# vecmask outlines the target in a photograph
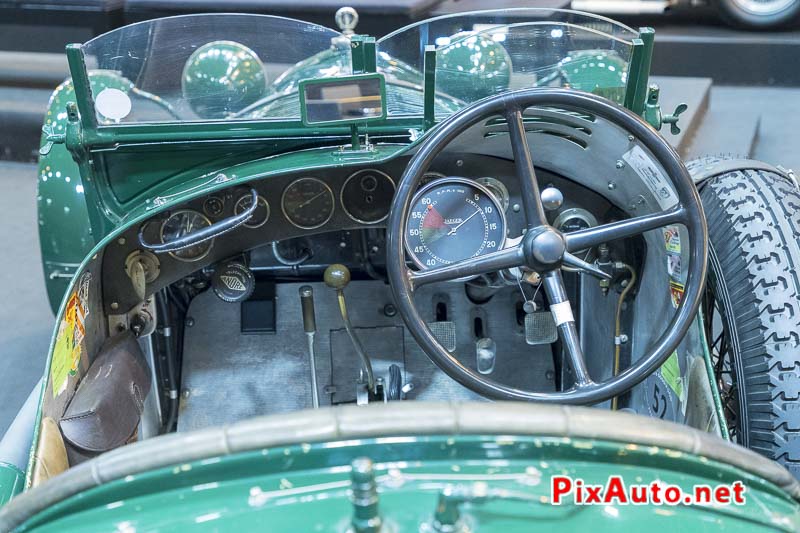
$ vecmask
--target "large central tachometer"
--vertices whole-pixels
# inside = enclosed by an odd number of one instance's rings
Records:
[[[413,261],[421,268],[435,268],[501,249],[505,241],[506,229],[505,215],[494,196],[483,186],[469,179],[449,177],[432,181],[420,190],[414,198],[405,231],[406,248]]]

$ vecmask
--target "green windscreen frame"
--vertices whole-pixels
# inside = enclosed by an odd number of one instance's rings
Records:
[[[302,123],[306,126],[335,126],[351,124],[363,124],[385,120],[387,116],[385,79],[381,73],[367,73],[340,77],[303,80],[299,82],[300,111]]]

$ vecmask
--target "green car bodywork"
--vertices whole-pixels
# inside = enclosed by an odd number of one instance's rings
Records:
[[[685,449],[639,445],[622,439],[491,433],[426,433],[421,430],[392,436],[315,440],[313,433],[300,445],[258,446],[109,478],[84,462],[66,472],[98,484],[61,500],[24,521],[19,531],[180,531],[191,528],[201,531],[274,530],[351,531],[353,461],[369,456],[380,484],[380,510],[386,518],[384,531],[530,531],[532,527],[611,532],[654,525],[680,530],[793,531],[800,529],[800,506],[793,491],[744,466],[703,456],[696,433],[687,432]],[[93,95],[112,88],[144,101],[165,118],[185,112],[112,71],[88,70],[83,46],[71,44],[66,51],[73,78],[63,83],[52,95],[43,134],[39,170],[39,229],[48,295],[62,327],[70,300],[88,277],[101,275],[98,258],[122,239],[125,232],[162,212],[217,191],[294,171],[376,164],[392,160],[415,149],[442,118],[482,98],[510,89],[514,57],[480,31],[473,34],[454,33],[446,43],[424,49],[421,67],[391,55],[369,36],[342,38],[274,78],[262,68],[256,51],[219,39],[195,51],[182,73],[184,95],[194,119],[120,123],[103,119],[93,106]],[[631,42],[631,57],[623,58],[614,51],[576,51],[539,76],[536,82],[598,93],[643,116],[649,108],[654,128],[662,126],[656,98],[647,98],[653,31],[644,27]],[[685,488],[742,481],[747,486],[747,502],[741,506],[551,506],[548,479],[553,475],[581,476],[587,483],[603,483],[615,474],[643,483],[664,482]],[[305,126],[300,118],[299,85],[302,80],[379,72],[386,78],[387,118],[365,125]],[[0,507],[32,484],[34,456],[48,383],[40,401],[28,472],[0,463]],[[721,437],[726,433],[717,395],[708,410]],[[60,330],[55,329],[45,376],[51,376]],[[453,496],[448,490],[456,484],[471,483],[477,493]],[[124,446],[101,457],[131,463]],[[447,507],[454,524],[438,523],[433,514]],[[219,82],[232,71],[242,83]],[[76,387],[80,370],[65,378]],[[367,520],[358,531],[378,531]],[[375,144],[359,144],[365,132]],[[707,351],[699,356],[710,365]],[[228,68],[216,60],[225,56]],[[725,451],[734,447],[719,441]],[[338,150],[350,142],[352,150]]]

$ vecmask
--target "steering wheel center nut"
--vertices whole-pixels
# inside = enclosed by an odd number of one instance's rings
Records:
[[[542,226],[528,231],[523,239],[523,248],[526,260],[527,266],[537,272],[545,272],[559,267],[566,251],[566,244],[563,235],[555,229],[549,226]]]

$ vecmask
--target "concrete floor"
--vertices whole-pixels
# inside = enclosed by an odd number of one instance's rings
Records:
[[[0,373],[0,435],[3,434],[34,385],[42,375],[54,322],[48,303],[44,285],[38,241],[36,206],[36,169],[34,165],[5,162],[0,162],[0,180],[3,190],[0,194],[0,216],[2,220],[2,231],[0,235],[0,257],[2,261],[0,268],[0,284],[2,288],[4,305],[0,307],[0,355],[2,362]]]
[[[0,337],[3,341],[0,350],[3,365],[0,374],[0,435],[2,435],[33,386],[41,376],[54,321],[48,305],[44,287],[37,236],[35,165],[4,162],[0,161],[0,183],[4,190],[0,198],[0,215],[3,221],[3,230],[0,234],[0,256],[3,260],[0,269],[0,285],[4,290],[5,305],[0,308]],[[800,170],[800,130],[796,126],[800,121],[800,89],[729,87],[713,87],[709,112],[716,112],[715,120],[727,113],[736,113],[737,108],[754,105],[760,112],[760,126],[752,157]],[[725,128],[724,119],[716,130],[717,135],[731,134]]]

